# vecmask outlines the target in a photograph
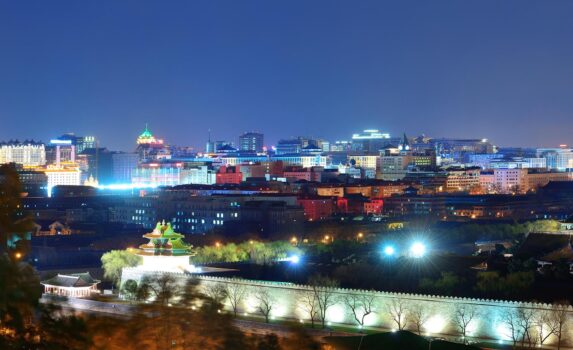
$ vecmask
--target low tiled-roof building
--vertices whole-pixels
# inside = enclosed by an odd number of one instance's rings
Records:
[[[98,293],[97,285],[101,282],[93,278],[89,272],[84,273],[68,274],[59,274],[49,279],[42,281],[41,283],[44,287],[44,292],[46,293],[69,297],[88,297],[93,293]]]

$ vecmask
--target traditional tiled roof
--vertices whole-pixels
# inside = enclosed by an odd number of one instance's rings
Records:
[[[47,280],[41,282],[41,284],[46,285],[65,287],[89,287],[99,283],[100,281],[93,278],[89,272],[84,273],[68,274],[59,274]]]

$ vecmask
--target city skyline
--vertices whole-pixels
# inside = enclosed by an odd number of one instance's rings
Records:
[[[360,6],[334,6],[329,2],[249,3],[228,2],[223,5],[177,2],[167,8],[151,3],[81,6],[71,2],[26,4],[8,3],[0,4],[0,41],[5,49],[0,61],[0,119],[26,121],[3,123],[0,140],[35,138],[47,142],[49,137],[72,131],[81,135],[95,135],[107,148],[129,151],[145,123],[170,144],[203,147],[210,128],[214,139],[236,139],[245,130],[265,133],[265,144],[275,144],[278,139],[304,135],[332,140],[347,139],[351,132],[373,127],[398,136],[404,131],[413,137],[422,133],[434,137],[487,138],[499,146],[554,146],[573,143],[570,119],[573,109],[571,92],[573,48],[569,45],[573,24],[567,19],[573,8],[571,2],[559,1],[541,5],[531,1],[483,2],[475,3],[437,2],[364,3]]]

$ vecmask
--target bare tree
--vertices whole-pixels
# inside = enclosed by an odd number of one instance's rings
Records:
[[[559,350],[561,348],[561,344],[567,328],[569,303],[568,301],[554,303],[550,312],[550,317],[551,321],[555,326],[555,335],[557,338],[557,349]]]
[[[513,309],[508,308],[503,312],[501,316],[501,320],[502,324],[506,327],[509,333],[508,335],[511,339],[513,343],[513,348],[517,347],[517,343],[521,338],[522,334],[521,333],[521,328],[519,325],[519,318],[516,311]]]
[[[138,300],[145,300],[152,299],[155,304],[159,304],[163,306],[167,306],[176,300],[180,295],[180,291],[181,289],[176,279],[171,275],[166,274],[159,276],[151,276],[145,277],[141,280],[136,296]]]
[[[217,282],[216,284],[210,284],[206,286],[203,290],[204,294],[211,299],[214,303],[218,304],[222,304],[227,296],[226,295],[226,288]]]
[[[391,300],[387,305],[387,309],[390,316],[392,320],[396,326],[398,330],[403,330],[406,325],[406,315],[407,311],[406,302],[400,298],[396,298]]]
[[[349,294],[344,297],[344,302],[348,307],[351,311],[355,320],[359,326],[363,327],[367,316],[373,313],[373,306],[375,298],[373,295],[367,295]]]
[[[458,304],[454,311],[454,315],[453,320],[455,324],[463,338],[467,336],[469,329],[470,325],[474,319],[478,317],[478,312],[475,306],[466,304]]]
[[[315,323],[318,319],[318,301],[313,291],[310,290],[302,294],[301,303],[300,307],[308,316],[311,321],[311,326],[314,328]]]
[[[270,315],[276,303],[275,299],[266,289],[261,289],[254,295],[258,302],[257,310],[260,314],[264,316],[267,323],[269,322]]]
[[[245,285],[236,281],[226,284],[225,289],[225,295],[231,306],[235,317],[237,316],[239,310],[239,306],[245,298],[247,291]]]
[[[520,327],[521,339],[521,347],[525,346],[526,342],[529,347],[531,347],[534,340],[532,336],[532,330],[534,326],[534,317],[535,313],[532,309],[522,308],[517,308],[518,326]]]
[[[541,345],[543,345],[547,339],[556,333],[558,326],[554,321],[551,316],[551,311],[541,310],[536,313],[534,321],[534,327],[536,328],[537,342]]]
[[[318,316],[321,321],[323,329],[326,325],[326,318],[327,312],[329,308],[336,304],[336,297],[335,290],[338,285],[337,281],[327,277],[319,276],[315,276],[310,279],[310,284],[315,298],[316,298],[318,309]]]
[[[420,304],[416,304],[418,305],[413,305],[411,309],[408,314],[408,320],[412,325],[418,334],[421,335],[424,327],[430,316],[431,312],[428,308]]]

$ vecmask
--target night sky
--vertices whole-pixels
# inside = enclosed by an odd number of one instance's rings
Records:
[[[307,135],[333,140],[350,138],[351,133],[370,127],[396,134],[487,138],[499,145],[555,146],[561,143],[573,144],[573,1],[480,0],[472,1],[341,1],[327,0],[243,1],[239,0],[171,1],[18,1],[0,0],[0,140],[33,138],[46,141],[67,131],[97,136],[108,149],[133,150],[134,140],[148,121],[151,131],[173,144],[203,147],[209,127],[215,139],[236,140],[241,131],[264,131],[269,145],[281,137]]]

